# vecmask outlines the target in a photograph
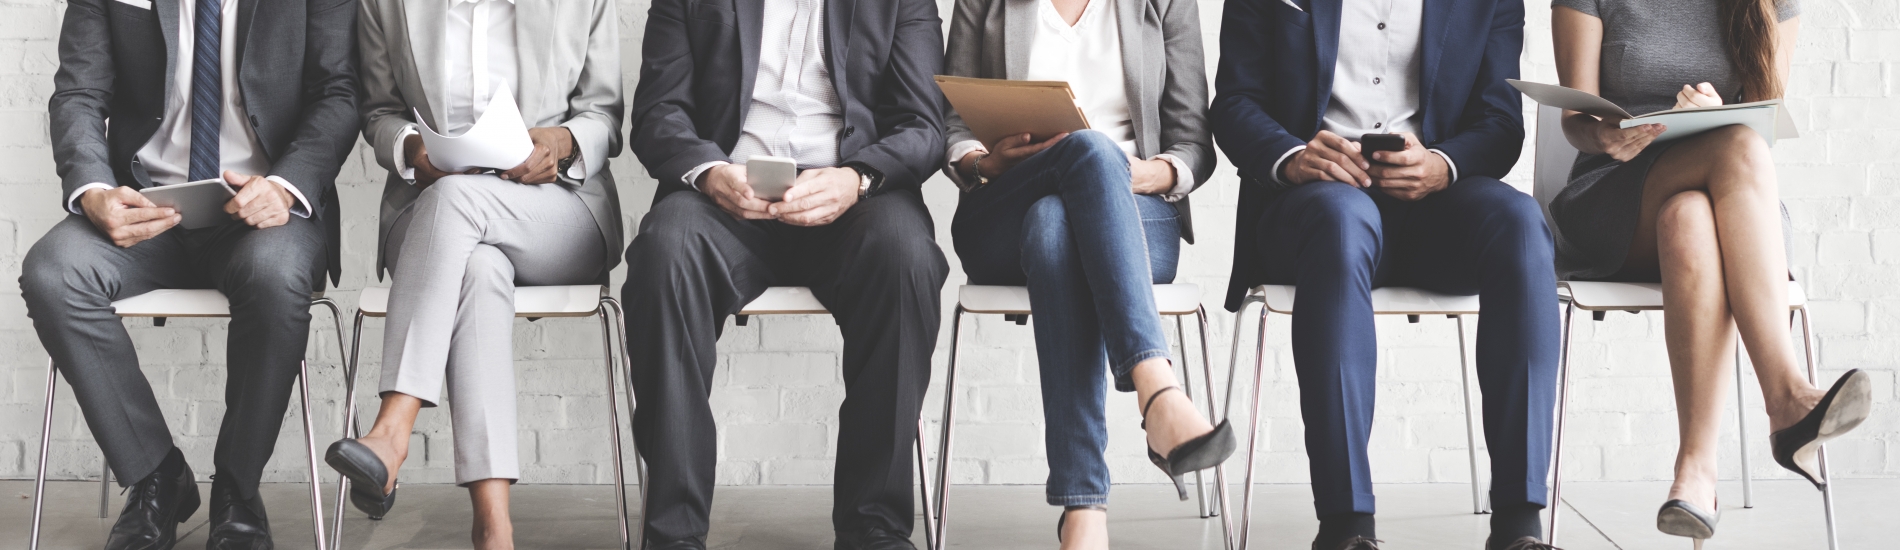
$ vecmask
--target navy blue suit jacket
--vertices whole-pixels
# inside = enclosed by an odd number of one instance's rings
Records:
[[[1243,181],[1236,224],[1235,257],[1226,306],[1236,311],[1247,288],[1261,283],[1263,269],[1256,238],[1259,219],[1282,187],[1274,180],[1273,165],[1290,150],[1309,141],[1317,134],[1330,97],[1338,53],[1342,0],[1226,0],[1223,17],[1216,91],[1209,118],[1217,144],[1237,167]],[[1419,140],[1427,147],[1444,151],[1456,165],[1460,177],[1503,178],[1518,159],[1525,134],[1519,94],[1504,81],[1518,77],[1525,9],[1522,0],[1424,0],[1421,40],[1420,111]]]

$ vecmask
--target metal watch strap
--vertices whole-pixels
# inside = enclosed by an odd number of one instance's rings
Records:
[[[988,157],[989,153],[982,151],[972,163],[972,169],[975,175],[976,181],[979,187],[985,186],[990,182],[990,178],[986,176],[981,172],[980,163]]]

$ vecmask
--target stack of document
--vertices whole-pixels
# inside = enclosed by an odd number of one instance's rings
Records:
[[[1013,135],[1030,134],[1033,141],[1039,142],[1055,135],[1088,129],[1088,123],[1067,83],[1062,81],[1021,81],[943,76],[936,76],[935,80],[958,114],[980,143],[993,150],[997,141]]]
[[[1517,80],[1507,80],[1510,84],[1540,104],[1589,114],[1605,120],[1617,120],[1622,129],[1653,123],[1665,125],[1666,130],[1654,140],[1660,142],[1692,136],[1713,129],[1738,124],[1747,126],[1754,130],[1772,147],[1776,140],[1799,137],[1791,118],[1780,99],[1720,106],[1679,108],[1634,116],[1612,102],[1593,94],[1565,87]]]
[[[497,89],[487,108],[473,126],[459,136],[444,136],[432,129],[418,110],[415,115],[430,161],[437,169],[453,174],[473,169],[504,171],[523,164],[533,152],[533,144],[515,101],[507,87],[503,86]]]

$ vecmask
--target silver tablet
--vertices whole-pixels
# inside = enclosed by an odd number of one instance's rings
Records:
[[[223,207],[236,193],[220,178],[140,189],[144,196],[158,206],[175,208],[183,218],[178,226],[188,229],[199,229],[233,221],[229,214],[223,212]]]

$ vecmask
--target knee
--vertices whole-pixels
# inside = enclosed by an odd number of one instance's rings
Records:
[[[1062,273],[1070,263],[1069,259],[1076,254],[1074,239],[1068,227],[1064,205],[1059,196],[1052,195],[1039,200],[1030,207],[1023,222],[1021,254],[1021,264],[1026,274],[1032,278],[1041,278]]]
[[[1290,193],[1297,194],[1287,198],[1299,201],[1294,211],[1298,218],[1300,230],[1310,238],[1321,239],[1343,247],[1375,247],[1379,239],[1381,221],[1377,206],[1365,192],[1344,183],[1332,182],[1314,182],[1296,187]]]
[[[488,245],[478,245],[472,252],[466,263],[463,278],[463,288],[464,292],[478,288],[498,289],[512,292],[515,270],[511,260],[498,248]]]
[[[22,296],[29,305],[51,305],[55,303],[68,303],[73,300],[84,300],[104,304],[110,301],[105,291],[106,282],[116,278],[116,270],[111,264],[86,258],[79,247],[66,246],[43,239],[30,248],[22,263],[19,282]]]
[[[1102,132],[1094,130],[1083,130],[1071,134],[1051,147],[1062,155],[1076,160],[1101,161],[1125,161],[1129,157],[1119,144]]]
[[[484,194],[484,188],[499,180],[493,176],[485,175],[458,175],[443,177],[423,190],[416,199],[415,208],[436,208],[461,209],[471,204],[473,200]]]
[[[899,209],[881,209],[875,212],[866,212],[876,217],[866,220],[868,230],[857,246],[856,261],[868,264],[867,268],[880,277],[889,277],[907,284],[921,284],[941,287],[948,274],[948,263],[934,240],[929,222],[909,215]]]
[[[245,298],[259,298],[273,300],[280,305],[304,309],[314,290],[318,277],[315,266],[316,259],[306,252],[285,248],[259,247],[246,253],[241,249],[227,269],[225,291],[235,302]]]
[[[691,192],[677,192],[657,203],[641,222],[639,231],[626,251],[625,259],[629,268],[629,280],[682,274],[699,264],[702,256],[712,251],[713,232],[721,225],[717,216],[727,215],[702,194]]]
[[[1713,211],[1712,201],[1707,192],[1700,190],[1691,190],[1678,193],[1666,199],[1657,212],[1657,233],[1661,239],[1695,245],[1703,244],[1714,245],[1715,219]]]

